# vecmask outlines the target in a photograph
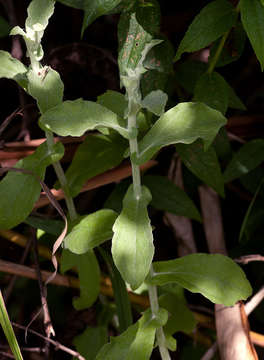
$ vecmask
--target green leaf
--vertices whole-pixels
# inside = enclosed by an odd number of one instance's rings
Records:
[[[80,99],[72,101],[66,101],[46,111],[40,118],[40,125],[52,131],[61,136],[82,136],[86,131],[104,127],[111,128],[119,132],[124,137],[128,138],[128,133],[125,127],[125,122],[114,113],[101,105],[90,101],[87,101]]]
[[[224,182],[223,177],[219,163],[213,146],[209,147],[205,152],[202,144],[199,140],[194,143],[189,145],[181,144],[176,144],[176,149],[185,165],[191,172],[208,185],[213,188],[216,192],[222,196],[224,196]]]
[[[160,90],[156,90],[151,92],[143,99],[141,103],[142,107],[147,109],[151,112],[158,116],[161,116],[164,112],[164,111],[168,98],[167,94]]]
[[[32,210],[35,203],[39,198],[41,186],[38,180],[33,175],[10,171],[0,182],[0,196],[1,200],[0,205],[0,229],[9,229],[17,225],[26,219]],[[59,143],[54,144],[52,150],[49,150],[45,142],[36,149],[35,153],[21,160],[16,164],[16,168],[26,169],[31,171],[42,179],[44,178],[46,167],[62,158],[64,151],[63,145]]]
[[[120,164],[123,159],[123,155],[127,147],[127,142],[119,136],[89,135],[78,148],[74,155],[72,162],[66,172],[66,176],[71,196],[74,197],[78,195],[83,185],[87,180],[112,168]]]
[[[123,0],[86,0],[85,3],[84,12],[84,16],[81,35],[83,36],[84,31],[93,21],[99,17],[108,13],[116,7]]]
[[[201,137],[204,141],[206,151],[215,137],[218,131],[226,122],[226,118],[218,111],[213,109],[202,103],[186,102],[188,103],[181,103],[171,109],[161,116],[150,130],[139,143],[139,155],[137,159],[133,159],[139,164],[141,164],[148,160],[161,148],[168,145],[179,143],[189,144]]]
[[[131,183],[131,181],[127,180],[123,180],[123,181],[117,184],[112,192],[106,200],[104,204],[104,208],[108,208],[120,213],[122,209],[122,202],[125,195],[129,186]]]
[[[129,326],[133,324],[131,305],[126,285],[114,263],[111,256],[108,252],[101,248],[99,248],[100,253],[103,257],[107,265],[113,289],[114,295],[114,300],[116,307],[116,311],[118,318],[119,330],[121,333],[126,330]]]
[[[264,178],[263,178],[258,187],[250,204],[248,208],[245,216],[242,223],[239,235],[239,241],[241,242],[247,225],[249,221],[249,218],[252,212],[252,210],[255,204],[257,198],[259,194],[264,181]]]
[[[222,50],[219,58],[215,66],[218,67],[224,66],[238,60],[243,52],[246,39],[246,34],[243,27],[240,22],[236,24],[235,28],[231,29],[230,33],[226,41]],[[210,49],[210,55],[208,60],[210,65],[212,59],[213,59],[220,44],[221,39],[218,39],[212,46]]]
[[[246,110],[246,108],[244,104],[236,94],[233,88],[227,83],[228,87],[229,95],[229,101],[228,106],[231,108],[241,110]]]
[[[226,163],[227,163],[232,155],[232,151],[230,143],[227,132],[225,127],[222,127],[216,137],[214,141],[213,146],[215,150],[217,158],[224,161]]]
[[[103,106],[107,108],[118,115],[120,118],[124,118],[128,106],[128,102],[124,95],[116,91],[111,90],[107,90],[104,94],[98,97],[97,102],[98,103]]]
[[[105,15],[109,13],[119,5],[122,1],[123,0],[57,0],[65,5],[78,9],[84,10],[84,19],[83,19],[81,35],[82,37],[86,28],[99,17],[103,15]]]
[[[83,254],[97,246],[98,246],[107,240],[111,239],[113,234],[112,229],[114,223],[118,215],[112,210],[108,209],[103,209],[89,215],[81,216],[80,218],[73,227],[69,234],[65,237],[64,242],[65,248],[76,254]]]
[[[169,313],[169,319],[164,327],[164,331],[167,338],[168,335],[172,335],[179,331],[189,334],[194,330],[197,323],[192,312],[188,307],[184,296],[184,292],[183,288],[178,286],[175,284],[169,284],[166,286],[172,285],[176,285],[178,289],[177,293],[175,292],[169,292],[164,294],[159,297],[159,303],[160,307],[165,308]],[[164,289],[166,285],[161,288]]]
[[[162,309],[159,309],[159,314],[155,319],[149,310],[145,312],[141,318],[133,325],[129,327],[126,331],[117,337],[111,338],[109,343],[103,346],[103,347],[97,356],[95,360],[146,360],[150,359],[150,358],[154,344],[156,329],[162,326],[166,323],[168,315],[166,310]]]
[[[264,8],[259,0],[241,0],[239,4],[240,6],[241,17],[242,23],[249,39],[256,55],[260,63],[262,71],[264,67],[264,30],[263,26],[264,16]]]
[[[90,307],[96,300],[98,296],[100,289],[100,270],[97,259],[92,249],[84,254],[80,255],[76,255],[65,249],[63,249],[61,260],[61,272],[63,273],[68,270],[75,266],[77,267],[79,277],[80,281],[80,297],[73,299],[73,304],[76,310],[81,310]]]
[[[143,184],[147,186],[151,192],[152,196],[152,200],[150,204],[157,209],[170,212],[180,216],[185,216],[189,218],[201,221],[201,217],[196,207],[192,201],[184,191],[178,187],[172,182],[168,178],[161,176],[153,176],[149,175],[143,177]]]
[[[149,271],[154,253],[154,249],[152,231],[147,211],[147,206],[151,200],[151,195],[149,191],[146,187],[142,186],[142,193],[139,199],[134,198],[133,185],[131,185],[128,190],[123,201],[123,208],[113,227],[114,235],[112,242],[112,253],[115,264],[125,281],[130,284],[130,285],[133,290],[139,287],[143,282]]]
[[[154,285],[163,285],[169,283],[176,283],[194,293],[200,293],[214,303],[218,304],[222,304],[226,306],[233,306],[237,301],[246,299],[251,295],[252,291],[251,287],[244,273],[240,267],[228,257],[217,254],[192,254],[174,260],[155,262],[153,264],[154,274],[146,280]]]
[[[154,36],[159,32],[160,22],[160,6],[158,0],[144,0],[144,2],[140,1],[134,1],[134,4],[131,0],[131,4],[128,9],[124,10],[122,15],[129,23],[130,18],[133,13],[136,15],[136,19],[137,21],[145,31]]]
[[[1,325],[12,352],[16,360],[23,360],[23,359],[17,340],[10,321],[5,305],[1,290],[0,291],[0,323]]]
[[[235,154],[226,168],[223,175],[226,183],[231,181],[244,175],[255,168],[263,162],[264,158],[264,140],[260,139],[256,139],[249,142],[243,145]]]
[[[258,244],[261,246],[262,237],[263,223],[264,213],[263,204],[263,200],[260,195],[260,191],[259,191],[253,205],[248,208],[241,227],[240,233],[239,240],[242,245],[246,245],[250,241],[252,245]]]
[[[108,338],[107,331],[107,327],[105,326],[98,326],[96,327],[87,327],[85,331],[81,334],[75,337],[73,341],[73,343],[76,347],[77,351],[87,360],[94,360],[97,354],[101,348],[105,343],[107,343]],[[74,359],[77,360],[76,356]]]
[[[202,102],[211,107],[219,111],[224,115],[226,112],[228,106],[229,94],[229,90],[226,82],[222,76],[215,72],[211,73],[212,74],[207,73],[203,74],[199,79],[196,84],[194,92],[194,101]]]
[[[195,86],[199,78],[206,72],[208,68],[208,64],[204,63],[205,62],[187,60],[187,61],[176,64],[175,78],[176,80],[188,93],[193,94]]]
[[[241,176],[240,179],[239,179],[244,188],[248,190],[250,193],[254,195],[259,185],[264,177],[264,170],[261,166],[258,167],[246,174]],[[262,189],[260,192],[260,196],[264,198],[264,192]]]
[[[61,103],[62,103],[63,97],[64,86],[59,74],[56,71],[49,67],[45,67],[43,72],[37,73],[31,69],[27,74],[28,80],[28,90],[29,94],[37,100],[38,106],[42,114],[46,112],[49,109]]]
[[[11,28],[8,22],[1,16],[0,17],[0,37],[4,37],[8,36],[11,29]]]
[[[55,220],[46,218],[42,218],[34,216],[29,216],[28,218],[24,220],[24,224],[25,223],[37,229],[40,229],[46,233],[51,234],[57,236],[59,236],[63,230],[64,226],[64,222],[60,220]]]
[[[163,42],[153,47],[147,54],[143,64],[144,68],[148,70],[142,77],[140,82],[142,96],[144,97],[152,91],[161,90],[167,92],[168,85],[169,81],[173,80],[174,73],[173,68],[173,63],[174,49],[171,43],[165,36],[159,35]]]
[[[27,68],[18,60],[12,57],[8,52],[0,50],[0,78],[6,78],[16,80],[20,85],[22,80],[27,81],[25,74],[26,74],[27,70]]]
[[[209,45],[230,29],[234,25],[236,18],[236,13],[234,8],[231,3],[226,0],[217,0],[211,2],[203,8],[199,14],[195,18],[189,27],[183,39],[180,44],[175,57],[175,61],[179,60],[181,56],[184,52],[193,52],[202,49]]]

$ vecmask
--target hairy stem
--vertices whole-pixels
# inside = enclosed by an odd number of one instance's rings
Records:
[[[161,327],[157,329],[156,334],[157,343],[159,347],[159,350],[161,357],[162,360],[171,360],[170,355],[166,345],[166,341],[163,329],[162,327]],[[159,306],[158,300],[157,287],[154,285],[148,285],[148,291],[152,316],[156,317],[158,316]],[[153,272],[153,268],[151,265],[150,274],[154,273]]]
[[[134,99],[140,98],[139,88],[139,79],[137,79],[138,82],[135,82],[131,88],[127,87],[128,101],[129,101],[128,108],[128,130],[131,136],[129,142],[131,158],[132,174],[134,195],[137,200],[139,200],[141,196],[141,184],[140,169],[138,165],[133,162],[132,155],[138,155],[138,151],[137,128],[136,119],[137,113],[140,108],[140,104]],[[157,342],[162,360],[170,360],[169,352],[166,346],[166,341],[162,326],[156,330],[156,336]],[[149,285],[148,288],[149,297],[152,315],[154,317],[158,317],[159,307],[157,291],[157,287],[153,285]],[[150,274],[154,272],[151,264]]]
[[[72,221],[77,218],[77,214],[73,200],[69,193],[69,189],[65,175],[62,167],[59,161],[55,163],[54,162],[53,166],[58,179],[65,194],[65,199],[67,207],[69,212],[70,220],[73,220]],[[30,59],[31,66],[33,71],[37,73],[43,68],[41,64],[36,58],[33,51],[34,51],[34,47],[30,42],[25,39],[28,55]],[[50,150],[54,144],[54,140],[53,133],[49,131],[46,131],[45,133],[47,141],[47,145]],[[35,38],[36,44],[38,43],[37,34],[36,34]]]

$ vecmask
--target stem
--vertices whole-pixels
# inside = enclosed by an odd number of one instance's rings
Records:
[[[211,74],[213,71],[220,56],[224,46],[226,40],[230,32],[231,31],[227,31],[223,36],[221,40],[214,56],[210,64],[208,69],[208,73]]]
[[[136,115],[140,108],[140,104],[139,104],[133,99],[136,99],[139,91],[139,78],[137,83],[135,83],[130,89],[128,86],[127,91],[129,104],[128,105],[128,131],[131,135],[130,140],[129,138],[130,154],[138,156],[137,126],[136,121]],[[137,200],[139,200],[141,196],[141,181],[140,170],[139,166],[134,163],[131,156],[132,175],[134,195]],[[171,360],[168,349],[167,350],[165,337],[162,326],[156,330],[156,336],[157,342],[162,360]],[[158,317],[159,307],[157,291],[157,287],[153,285],[148,286],[149,297],[152,315],[154,317]],[[151,264],[150,273],[153,274],[153,268]]]
[[[32,44],[26,39],[25,38],[26,47],[28,52],[28,56],[29,56],[32,69],[34,72],[38,73],[42,66],[39,61],[37,61],[33,53]]]
[[[166,345],[166,341],[163,329],[162,327],[161,327],[157,329],[156,334],[157,343],[159,347],[159,350],[161,357],[162,360],[171,360],[169,352]],[[159,308],[158,298],[157,291],[157,287],[154,285],[148,285],[148,289],[150,304],[153,318],[158,316]],[[151,265],[150,273],[152,276],[153,272],[153,268]]]
[[[61,185],[63,192],[64,190],[66,204],[69,212],[71,222],[77,218],[77,214],[73,200],[70,194],[68,184],[62,167],[59,161],[55,163],[54,162],[53,166],[58,179]],[[34,54],[34,46],[36,49],[39,44],[39,40],[36,32],[35,35],[35,42],[33,43],[25,38],[26,48],[27,46],[28,55],[30,59],[32,70],[37,73],[38,73],[42,66],[36,58]],[[48,149],[51,150],[54,143],[53,133],[47,130],[45,133],[46,136]]]
[[[226,32],[222,37],[215,54],[211,62],[207,71],[210,75],[213,72],[217,62],[220,56],[223,49],[225,43],[232,29],[232,28]],[[236,13],[236,20],[240,11],[240,2],[239,2],[234,10]]]
[[[69,189],[66,177],[61,165],[59,161],[53,164],[54,169],[58,179],[61,185],[62,190],[64,191],[66,204],[69,212],[70,220],[72,221],[76,219],[77,218],[77,214],[74,203],[72,198],[69,194]],[[48,131],[45,132],[45,133],[47,141],[47,145],[49,149],[53,146],[54,142],[54,138],[52,132]]]

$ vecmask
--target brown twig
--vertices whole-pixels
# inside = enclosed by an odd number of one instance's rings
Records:
[[[260,303],[263,300],[264,296],[264,287],[262,287],[245,305],[245,311],[248,316]]]
[[[179,256],[182,256],[197,252],[196,244],[194,238],[191,220],[183,216],[178,216],[169,212],[165,212],[164,217],[165,222],[172,229],[175,239],[177,242],[177,251]],[[184,188],[182,173],[182,169],[181,162],[180,158],[176,158],[175,155],[171,162],[170,168],[168,176],[170,180],[183,190]]]
[[[117,182],[121,180],[130,176],[132,172],[131,167],[129,163],[124,163],[119,166],[104,173],[96,176],[86,182],[86,183],[81,190],[81,193],[90,190],[94,189],[113,182]],[[49,202],[45,195],[42,193],[34,208],[35,209],[42,207],[50,203]],[[140,166],[141,171],[144,171],[152,167],[158,163],[152,159],[146,163]],[[64,198],[64,192],[60,189],[58,190],[52,189],[51,192],[56,199],[60,200]]]
[[[19,108],[17,109],[10,114],[2,123],[0,127],[0,137],[1,135],[5,129],[9,124],[18,114],[22,116],[21,109]]]
[[[14,275],[11,280],[10,280],[8,285],[3,294],[4,299],[6,304],[11,294],[14,287],[15,283],[17,279],[17,277],[18,276]],[[31,245],[31,239],[28,240],[30,241],[27,241],[25,248],[23,252],[23,254],[20,261],[20,264],[23,265],[26,259],[30,249]]]
[[[55,350],[60,350],[65,352],[73,356],[77,357],[77,359],[81,360],[85,360],[85,358],[79,353],[61,344],[57,341],[55,341],[47,337],[46,337],[39,333],[33,330],[30,329],[27,331],[41,338],[47,342],[51,344],[55,347]],[[12,322],[12,325],[17,328],[22,330],[26,330],[26,327],[23,326]]]
[[[1,351],[0,350],[0,355],[4,356],[6,358],[14,359],[16,358],[12,355],[8,353]]]
[[[206,352],[201,359],[202,360],[211,360],[214,356],[216,353],[218,349],[218,347],[217,342],[215,342]]]
[[[253,255],[248,255],[242,256],[233,260],[237,262],[237,263],[248,264],[249,262],[256,261],[264,261],[264,256],[257,254],[251,254]]]
[[[249,327],[247,317],[244,311],[243,302],[235,304],[233,307],[227,307],[223,305],[215,304],[215,314],[217,334],[217,340],[221,359],[228,360],[257,360],[258,358],[251,340]],[[205,233],[208,246],[210,253],[219,253],[227,256],[227,253],[224,236],[220,201],[218,196],[215,191],[204,185],[199,188],[199,192],[203,217]]]

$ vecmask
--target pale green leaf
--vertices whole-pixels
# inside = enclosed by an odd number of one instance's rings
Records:
[[[187,168],[195,175],[201,180],[214,189],[218,193],[222,196],[224,196],[224,181],[220,166],[213,146],[210,146],[205,152],[202,144],[199,140],[194,143],[189,145],[181,144],[176,144],[176,150],[179,154],[181,159]]]
[[[113,210],[107,209],[103,209],[91,214],[83,216],[79,219],[76,225],[75,224],[69,234],[65,237],[64,242],[65,248],[76,254],[83,254],[97,246],[98,246],[107,240],[111,239],[113,234],[112,229],[114,223],[118,215]]]
[[[142,180],[144,185],[146,185],[151,192],[152,196],[152,200],[150,204],[154,207],[161,210],[170,212],[175,214],[179,216],[185,216],[189,218],[201,221],[201,217],[196,207],[192,201],[184,191],[178,187],[172,182],[168,178],[161,176],[144,176]]]
[[[9,344],[11,350],[16,360],[23,360],[23,359],[17,340],[10,321],[5,305],[1,290],[0,291],[0,323],[2,327],[4,333]]]
[[[162,326],[167,322],[168,315],[167,311],[163,309],[159,309],[158,317],[153,317],[150,311],[146,311],[143,315],[135,324],[130,326],[127,330],[117,337],[111,338],[109,343],[103,346],[103,347],[97,356],[95,360],[146,360],[150,359],[151,354],[154,346],[155,334],[157,328]]]
[[[87,360],[94,360],[98,352],[104,344],[108,342],[107,327],[105,326],[98,326],[96,327],[87,327],[85,331],[79,335],[74,338],[73,343],[76,347],[77,351]],[[73,359],[77,360],[77,358]]]
[[[139,164],[141,164],[148,160],[162,147],[173,144],[180,143],[190,144],[199,138],[203,139],[205,146],[205,151],[209,147],[219,130],[226,122],[226,118],[218,111],[213,109],[202,103],[186,102],[188,103],[181,103],[171,109],[161,116],[150,130],[139,143],[139,155],[137,159],[133,159]]]
[[[87,180],[112,168],[120,164],[123,159],[123,155],[127,147],[127,142],[118,135],[116,136],[91,135],[86,137],[86,138],[82,144],[80,144],[69,167],[66,172],[66,176],[71,196],[74,197],[78,195],[82,187]]]
[[[137,22],[135,14],[131,15],[125,12],[121,16],[119,23],[118,29],[119,45],[119,53],[118,60],[120,75],[126,76],[130,70],[135,70],[139,66],[143,69],[142,63],[145,58],[147,53],[156,43],[152,43],[152,36],[144,30],[144,28]],[[141,69],[142,74],[145,71]]]
[[[163,115],[164,111],[168,98],[167,94],[160,90],[156,90],[151,92],[143,99],[141,103],[142,107],[147,109],[151,112],[158,116]]]
[[[56,71],[49,67],[45,67],[39,74],[32,70],[29,71],[27,75],[28,79],[28,90],[29,94],[37,100],[38,106],[42,114],[51,108],[61,103],[62,103],[63,97],[64,86],[59,74]]]
[[[0,229],[9,229],[17,225],[27,218],[32,210],[35,203],[39,198],[41,186],[38,180],[33,175],[10,171],[0,182]],[[53,148],[49,150],[45,142],[36,149],[35,153],[19,161],[15,167],[29,170],[42,179],[44,178],[45,171],[47,166],[59,160],[64,155],[64,149],[61,143],[54,144]]]
[[[84,254],[80,255],[74,254],[68,250],[63,249],[61,260],[61,271],[64,272],[72,268],[73,267],[77,267],[78,274],[80,281],[80,297],[73,299],[73,304],[76,310],[81,310],[90,307],[96,300],[98,296],[100,289],[100,270],[98,262],[93,250],[90,250]]]
[[[25,31],[20,27],[19,26],[15,26],[10,32],[10,35],[20,35],[24,37],[28,36],[27,35]]]
[[[175,57],[175,61],[179,60],[179,59],[184,52],[193,52],[204,48],[210,44],[217,39],[227,31],[234,25],[236,18],[236,14],[235,9],[229,1],[225,0],[215,0],[206,5],[201,11],[195,18],[189,27],[183,39],[180,44]]]
[[[260,139],[255,139],[243,145],[235,154],[226,168],[223,175],[225,182],[229,182],[246,174],[255,168],[263,162],[264,158],[264,140]]]
[[[6,78],[16,80],[19,84],[22,79],[26,82],[26,77],[25,75],[27,71],[27,68],[18,60],[12,57],[11,54],[5,51],[0,50],[0,78]]]
[[[149,271],[154,253],[154,249],[152,231],[147,210],[147,206],[151,200],[151,195],[149,191],[146,187],[142,186],[142,193],[139,199],[135,198],[133,190],[133,184],[128,189],[123,201],[123,208],[113,227],[114,235],[112,242],[112,253],[115,264],[125,281],[130,284],[131,288],[134,289],[138,288],[143,282]]]
[[[28,14],[25,25],[26,25],[26,30],[27,32],[31,30],[38,31],[43,35],[43,31],[44,31],[48,24],[49,19],[52,15],[54,11],[54,9],[55,1],[53,0],[32,0],[27,10]],[[38,37],[39,43],[41,38],[39,38]]]
[[[81,136],[88,130],[93,130],[97,128],[104,127],[111,128],[117,131],[126,138],[128,138],[128,134],[124,120],[120,119],[116,114],[99,104],[89,101],[87,101],[80,99],[72,101],[66,101],[50,109],[41,116],[40,120],[40,124],[45,128],[52,131],[61,136]]]
[[[229,93],[229,89],[227,84],[225,80],[221,75],[216,72],[210,73],[212,74],[207,73],[203,74],[199,79],[196,84],[194,92],[194,101],[202,102],[211,107],[219,111],[224,115],[228,107]]]
[[[155,285],[163,285],[169,283],[176,283],[194,293],[200,293],[214,303],[218,304],[222,304],[226,306],[233,306],[238,300],[245,300],[252,294],[252,289],[244,273],[240,267],[228,257],[217,254],[192,254],[174,260],[155,262],[153,264],[154,274],[146,280]]]
[[[106,92],[98,97],[97,102],[98,103],[103,106],[107,108],[118,115],[120,118],[124,118],[128,106],[128,102],[125,96],[122,94],[116,91],[111,90],[107,90]]]
[[[241,17],[242,23],[249,39],[256,55],[260,63],[262,71],[264,67],[264,29],[263,25],[264,17],[264,8],[259,0],[241,0],[239,4],[240,5]]]

